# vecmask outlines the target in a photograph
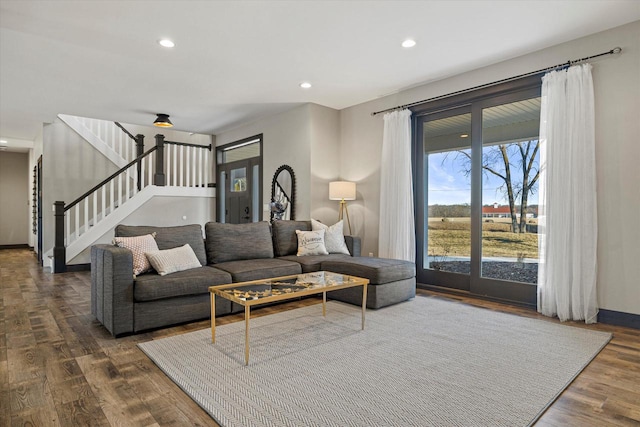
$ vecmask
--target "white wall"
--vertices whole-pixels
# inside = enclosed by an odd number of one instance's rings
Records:
[[[350,204],[350,212],[357,225],[356,234],[363,238],[363,253],[377,252],[381,153],[383,126],[383,115],[371,116],[372,112],[449,93],[532,71],[556,64],[606,51],[619,45],[623,50],[621,55],[592,60],[595,91],[598,210],[598,299],[601,308],[640,315],[640,221],[636,218],[640,208],[640,145],[637,140],[640,132],[640,20],[633,23],[507,61],[345,109],[340,112],[341,148],[341,173],[343,178],[358,182],[358,200]]]
[[[271,188],[271,182],[276,169],[282,165],[286,164],[292,167],[296,180],[296,219],[309,219],[311,210],[311,183],[310,174],[311,162],[310,158],[311,150],[311,104],[307,104],[271,117],[265,118],[223,133],[216,135],[216,145],[220,146],[259,134],[263,134],[263,204],[270,202]],[[269,211],[263,211],[262,220],[269,220]]]
[[[30,241],[30,197],[31,193],[30,186],[29,157],[28,153],[12,152],[0,152],[0,245],[28,245]]]

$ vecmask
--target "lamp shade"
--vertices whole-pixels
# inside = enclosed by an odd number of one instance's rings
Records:
[[[329,183],[329,200],[356,200],[356,182],[339,181],[335,181]]]
[[[169,114],[163,114],[159,113],[158,115],[157,113],[157,117],[153,124],[158,127],[172,127],[173,125],[169,118]]]

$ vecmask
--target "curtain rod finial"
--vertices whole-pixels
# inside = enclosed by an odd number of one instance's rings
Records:
[[[612,51],[613,54],[618,54],[622,52],[622,49],[619,47],[615,47]]]

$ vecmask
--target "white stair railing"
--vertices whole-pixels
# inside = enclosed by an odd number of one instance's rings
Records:
[[[210,157],[210,152],[207,147],[168,141],[165,141],[165,155],[164,170],[167,186],[194,187],[206,187],[209,182],[209,171],[211,170]]]
[[[210,171],[212,167],[211,145],[207,146],[165,141],[163,135],[157,135],[155,146],[138,157],[134,157],[128,164],[77,199],[66,206],[64,202],[55,202],[55,222],[54,273],[66,271],[66,262],[78,253],[86,248],[76,248],[70,253],[65,249],[77,242],[90,245],[93,240],[85,236],[92,228],[108,220],[110,215],[123,206],[139,192],[147,187],[154,185],[177,187],[198,187],[207,188],[209,184]]]
[[[136,195],[139,191],[152,183],[150,180],[145,180],[143,175],[138,173],[138,169],[153,162],[155,147],[154,147],[137,160],[135,159],[126,166],[93,188],[75,201],[64,207],[64,244],[68,246],[85,234],[93,227],[105,220],[109,215]]]

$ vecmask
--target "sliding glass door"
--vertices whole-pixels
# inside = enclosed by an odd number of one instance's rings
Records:
[[[540,87],[533,87],[504,93],[498,92],[459,101],[457,105],[435,105],[415,114],[415,144],[417,227],[418,236],[417,261],[419,283],[457,289],[481,295],[528,304],[535,305],[538,260],[537,223],[537,188],[539,160],[539,147]]]

